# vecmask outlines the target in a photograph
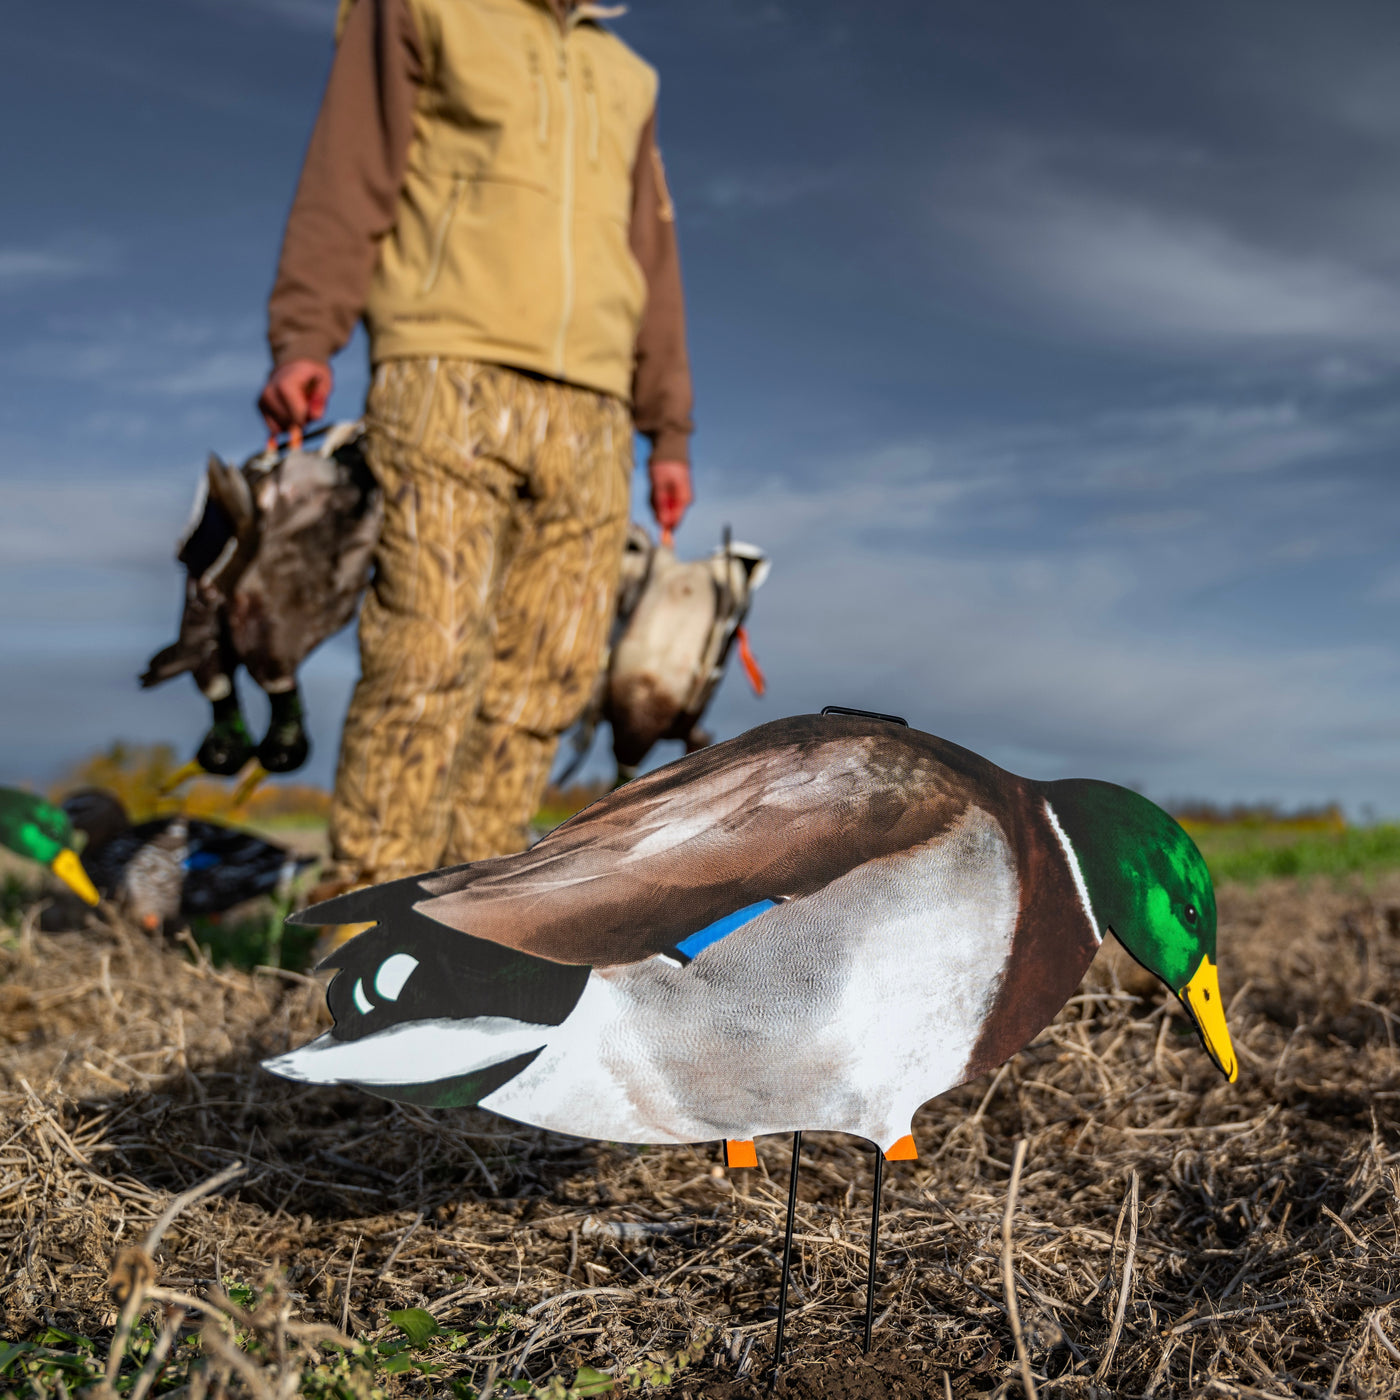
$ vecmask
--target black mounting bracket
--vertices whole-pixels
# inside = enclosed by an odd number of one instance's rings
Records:
[[[822,716],[831,715],[839,715],[872,719],[893,723],[905,727],[909,727],[907,720],[898,716],[849,707],[830,705],[824,707],[821,712]]]

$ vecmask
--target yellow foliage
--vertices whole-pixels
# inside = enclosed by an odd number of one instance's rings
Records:
[[[104,751],[79,762],[49,794],[54,801],[79,787],[99,787],[111,791],[120,799],[134,822],[175,812],[238,824],[292,821],[312,823],[324,821],[329,811],[330,795],[311,784],[268,780],[242,806],[233,805],[238,778],[221,779],[205,775],[183,784],[171,793],[164,790],[181,765],[172,744],[138,745],[116,740]]]
[[[1297,833],[1342,833],[1348,829],[1347,821],[1339,805],[1335,803],[1288,813],[1269,805],[1219,807],[1212,804],[1199,803],[1179,806],[1172,813],[1189,833],[1216,830],[1223,827],[1244,828]]]

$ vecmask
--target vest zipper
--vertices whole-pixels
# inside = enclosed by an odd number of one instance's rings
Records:
[[[465,178],[459,175],[454,177],[448,200],[435,231],[429,264],[420,287],[420,294],[431,292],[439,274],[445,251],[445,247],[451,223],[465,183]]]
[[[564,378],[567,332],[571,318],[575,291],[575,273],[572,235],[575,174],[575,116],[568,64],[565,31],[558,35],[559,74],[563,93],[563,161],[561,198],[562,283],[561,313],[554,354],[555,374]]]

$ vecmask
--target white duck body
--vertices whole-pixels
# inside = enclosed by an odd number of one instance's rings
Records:
[[[860,1135],[886,1149],[909,1132],[912,1115],[927,1100],[963,1081],[1009,954],[1019,905],[1014,866],[1001,830],[987,813],[973,811],[935,847],[883,858],[840,878],[817,894],[779,904],[678,967],[662,954],[632,965],[593,971],[575,1012],[550,1036],[539,1058],[480,1104],[510,1117],[555,1131],[627,1142],[697,1142],[819,1127]]]
[[[630,768],[639,763],[654,743],[663,738],[684,738],[692,749],[701,746],[700,737],[690,740],[723,674],[725,660],[754,594],[771,569],[767,557],[755,546],[728,540],[707,558],[681,562],[667,543],[654,547],[643,585],[610,655],[604,711],[614,730],[614,747],[620,764]]]

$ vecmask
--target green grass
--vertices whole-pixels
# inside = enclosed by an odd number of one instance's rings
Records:
[[[0,879],[0,928],[17,928],[24,914],[36,897],[36,890],[16,875],[6,872]]]
[[[1269,878],[1344,877],[1400,867],[1400,824],[1389,823],[1335,830],[1303,830],[1284,824],[1233,823],[1221,825],[1188,823],[1188,829],[1201,850],[1214,880],[1253,883]]]
[[[282,967],[293,971],[305,971],[311,960],[314,945],[321,932],[319,928],[284,924],[285,910],[275,908],[236,921],[197,918],[191,919],[191,933],[196,943],[206,950],[215,966],[231,966],[247,972],[258,966]]]
[[[509,1310],[460,1330],[444,1327],[423,1308],[390,1311],[378,1333],[353,1338],[351,1348],[325,1342],[302,1352],[292,1376],[267,1324],[259,1325],[258,1290],[235,1285],[228,1288],[226,1340],[273,1386],[289,1382],[301,1400],[389,1400],[390,1395],[406,1393],[392,1378],[401,1375],[424,1378],[436,1394],[459,1400],[477,1400],[479,1391],[461,1371],[478,1372],[484,1367],[459,1356],[479,1342],[522,1329],[526,1318]],[[215,1372],[215,1393],[223,1393],[229,1367],[208,1356],[193,1319],[187,1319],[182,1335],[158,1333],[148,1322],[137,1322],[124,1348],[48,1326],[23,1342],[0,1341],[0,1400],[65,1396],[102,1385],[108,1368],[115,1372],[110,1392],[121,1398],[137,1392],[155,1396],[189,1388],[198,1371]],[[707,1332],[674,1355],[657,1354],[614,1375],[586,1365],[540,1382],[499,1376],[490,1390],[502,1399],[519,1395],[530,1400],[582,1400],[622,1391],[657,1391],[667,1388],[682,1371],[702,1358],[713,1334]],[[236,1327],[240,1315],[253,1326]],[[421,1381],[407,1393],[420,1393]]]

